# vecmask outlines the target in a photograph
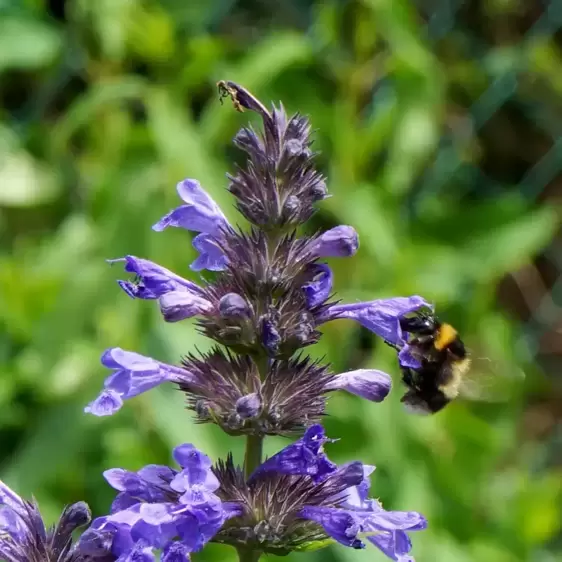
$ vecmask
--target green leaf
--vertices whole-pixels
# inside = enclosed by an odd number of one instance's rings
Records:
[[[34,69],[50,64],[60,51],[62,46],[61,38],[58,32],[47,24],[29,19],[0,18],[0,72],[7,69]]]
[[[17,207],[29,207],[43,204],[51,201],[57,197],[61,190],[61,186],[54,171],[46,165],[38,162],[25,150],[19,146],[18,140],[9,129],[3,128],[0,123],[0,206]]]
[[[496,228],[491,224],[488,233],[475,238],[465,245],[462,254],[466,262],[467,272],[475,279],[479,281],[489,281],[521,266],[532,256],[547,244],[552,237],[559,225],[559,217],[553,208],[544,207],[534,212],[529,213],[509,223]]]

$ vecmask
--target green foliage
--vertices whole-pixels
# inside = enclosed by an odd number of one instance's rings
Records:
[[[66,3],[66,20],[56,20],[42,2],[0,3],[0,236],[0,404],[1,476],[24,496],[34,494],[51,520],[65,503],[85,498],[99,515],[107,509],[113,494],[100,475],[105,468],[168,462],[172,446],[191,441],[215,458],[231,450],[241,461],[243,442],[212,427],[192,424],[180,394],[171,388],[158,389],[132,401],[109,420],[85,416],[81,410],[96,394],[105,375],[98,359],[105,347],[119,346],[175,363],[182,354],[209,346],[189,322],[165,326],[151,302],[130,301],[114,283],[123,273],[103,261],[129,253],[145,257],[196,280],[186,265],[194,258],[188,235],[177,230],[155,233],[149,227],[177,203],[174,184],[185,177],[197,177],[230,217],[236,220],[224,173],[233,169],[231,137],[249,118],[219,104],[213,88],[217,79],[236,80],[265,100],[282,101],[287,109],[308,114],[317,133],[319,165],[328,176],[332,197],[322,203],[310,229],[342,223],[356,226],[362,243],[356,258],[334,262],[337,295],[349,301],[421,293],[464,332],[467,341],[485,341],[498,358],[519,364],[515,349],[520,327],[499,311],[495,297],[500,280],[527,263],[551,241],[560,220],[547,203],[537,204],[517,181],[495,181],[495,191],[477,175],[481,138],[469,127],[450,134],[451,104],[472,103],[515,62],[560,93],[560,52],[552,42],[527,41],[518,53],[489,48],[483,62],[429,43],[412,2],[391,0],[266,3],[228,1],[79,0]],[[337,371],[363,366],[384,369],[396,375],[395,390],[385,404],[375,405],[339,394],[329,403],[328,434],[342,439],[328,451],[337,462],[357,459],[377,465],[372,490],[388,508],[418,510],[428,517],[430,528],[414,537],[416,561],[547,561],[552,559],[562,516],[561,472],[549,462],[547,444],[521,435],[529,399],[515,377],[508,400],[501,404],[455,404],[437,416],[421,419],[405,415],[399,403],[399,379],[392,353],[347,321],[326,325],[324,338],[312,353],[326,356]],[[340,562],[384,559],[376,551],[355,552],[336,545],[320,552],[294,553],[287,559]],[[212,545],[195,560],[229,562],[236,555],[224,546]],[[547,88],[517,92],[525,101],[555,105]],[[525,364],[529,389],[544,380],[537,370]],[[271,454],[286,442],[270,438],[265,451]],[[494,3],[501,19],[512,2]],[[492,114],[503,100],[491,99],[485,110]],[[538,175],[532,189],[545,187]]]

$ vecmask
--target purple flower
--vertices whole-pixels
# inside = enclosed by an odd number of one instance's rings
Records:
[[[125,262],[125,271],[135,274],[137,281],[119,281],[119,284],[127,294],[133,298],[146,299],[157,299],[168,292],[177,291],[183,291],[201,296],[204,292],[199,286],[194,283],[184,279],[167,269],[151,261],[131,255],[128,255],[122,258],[107,260],[111,263]]]
[[[391,377],[387,374],[381,371],[369,369],[359,369],[357,370],[348,372],[337,375],[334,378],[327,386],[327,390],[345,390],[351,393],[374,402],[380,402],[387,396],[391,389],[392,383]]]
[[[367,534],[367,539],[381,550],[390,558],[402,562],[413,560],[409,555],[411,543],[406,531],[418,531],[426,528],[427,522],[421,514],[411,511],[386,511],[377,500],[368,498],[370,486],[369,476],[375,470],[374,466],[362,465],[362,474],[359,482],[346,489],[340,496],[340,501],[337,506],[307,505],[300,512],[301,517],[314,521],[323,527],[327,534],[342,544],[356,549],[365,547],[364,543],[357,536],[361,534]]]
[[[231,229],[228,221],[217,204],[200,185],[198,181],[191,179],[187,179],[177,184],[177,190],[180,197],[186,204],[171,211],[153,226],[154,231],[161,231],[169,227],[177,227],[200,233],[193,241],[193,245],[200,254],[190,267],[197,272],[204,269],[214,271],[221,271],[226,267],[227,260],[218,242],[224,237],[224,233]]]
[[[127,560],[153,560],[152,549],[163,550],[162,560],[172,562],[189,560],[189,553],[199,551],[217,532],[226,520],[240,513],[240,508],[232,504],[224,504],[215,493],[219,487],[219,483],[211,468],[211,460],[190,443],[175,447],[173,455],[181,470],[159,465],[148,465],[136,472],[132,472],[122,469],[107,470],[104,475],[109,484],[119,492],[112,505],[109,515],[95,519],[91,529],[80,539],[85,547],[108,542],[108,535],[112,554]]]
[[[339,304],[330,306],[318,319],[319,323],[342,318],[348,318],[356,321],[366,328],[393,345],[401,346],[405,344],[403,332],[400,326],[400,318],[423,307],[432,307],[420,296],[413,296],[409,297],[400,297],[348,304]]]
[[[165,382],[185,383],[191,381],[192,377],[189,372],[182,368],[166,364],[145,356],[118,348],[109,348],[102,356],[101,361],[104,366],[114,371],[104,382],[104,389],[98,397],[85,408],[85,412],[100,416],[112,415],[122,407],[124,400],[132,398]]]
[[[136,275],[136,281],[119,281],[119,284],[127,294],[133,298],[145,299],[149,300],[158,299],[161,311],[165,320],[169,322],[174,322],[210,312],[214,307],[205,296],[203,289],[194,283],[184,279],[170,271],[148,260],[129,255],[123,258],[113,259],[109,263],[125,262],[125,270]]]
[[[292,474],[309,475],[316,481],[320,481],[328,474],[333,473],[337,466],[329,460],[323,451],[323,445],[330,440],[325,437],[323,426],[317,424],[308,428],[303,437],[264,462],[251,476],[250,481],[254,480],[267,472],[272,472],[282,474]]]
[[[193,179],[187,179],[177,183],[177,191],[180,197],[186,204],[179,207],[171,211],[153,226],[154,231],[161,231],[169,227],[177,227],[192,231],[209,234],[217,236],[223,227],[228,226],[228,221],[217,204],[201,186],[199,182]]]
[[[86,562],[92,559],[80,550],[76,544],[72,545],[72,535],[74,531],[90,522],[91,516],[89,508],[84,502],[78,502],[65,508],[55,527],[47,528],[42,519],[36,503],[24,500],[8,487],[4,482],[0,481],[0,558],[8,562],[24,562],[44,560],[55,560],[59,562]],[[110,562],[115,559],[109,556],[107,550],[102,553],[101,548],[98,552],[100,562]],[[48,558],[44,558],[47,552]]]
[[[312,274],[312,280],[306,283],[302,286],[305,295],[308,308],[313,308],[325,302],[332,292],[333,278],[332,272],[328,265],[324,264],[314,264],[311,266]]]

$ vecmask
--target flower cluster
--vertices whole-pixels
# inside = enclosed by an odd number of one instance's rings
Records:
[[[327,395],[340,389],[374,402],[381,402],[391,390],[391,378],[386,373],[368,368],[335,374],[328,365],[310,359],[303,349],[319,340],[324,323],[343,318],[354,320],[399,350],[401,362],[415,361],[408,354],[408,334],[402,332],[401,319],[429,304],[419,295],[345,304],[332,299],[333,274],[325,259],[354,256],[360,244],[354,228],[344,225],[303,237],[296,230],[314,214],[315,204],[328,196],[324,177],[314,169],[308,120],[298,114],[289,119],[282,106],[270,111],[245,89],[231,82],[220,82],[221,97],[229,96],[238,110],[256,111],[263,120],[263,134],[244,127],[233,142],[248,154],[246,166],[229,177],[229,190],[250,227],[246,232],[232,225],[214,200],[195,179],[185,179],[176,188],[183,203],[152,226],[157,232],[174,226],[195,233],[192,243],[198,254],[190,269],[214,272],[210,281],[195,283],[151,261],[131,255],[108,261],[121,264],[131,277],[118,283],[130,298],[156,301],[166,323],[195,318],[201,331],[216,343],[206,354],[187,354],[175,365],[116,347],[105,350],[100,361],[110,372],[99,395],[84,410],[99,417],[115,414],[127,401],[165,382],[177,385],[198,422],[215,423],[230,435],[247,435],[245,465],[238,467],[231,456],[213,466],[210,458],[189,443],[174,448],[173,456],[179,468],[151,464],[135,472],[122,469],[106,470],[105,478],[118,493],[108,515],[95,519],[76,545],[71,546],[70,533],[90,520],[85,503],[68,507],[53,532],[46,532],[34,504],[25,503],[6,487],[2,493],[0,552],[9,562],[26,560],[68,562],[152,562],[158,549],[162,562],[184,562],[211,541],[235,546],[242,560],[257,561],[262,553],[286,554],[335,542],[357,549],[370,542],[395,561],[411,561],[408,532],[425,528],[425,519],[417,512],[386,511],[378,501],[368,498],[369,476],[375,468],[356,461],[339,467],[327,458],[323,446],[329,441],[318,423],[325,414]],[[262,460],[262,441],[266,435],[304,434],[270,459]]]
[[[302,438],[265,461],[245,481],[242,469],[234,466],[231,458],[217,467],[216,472],[222,485],[217,493],[226,501],[237,502],[244,507],[240,517],[227,523],[215,537],[216,541],[232,544],[240,543],[246,549],[249,543],[255,549],[282,555],[294,550],[302,550],[314,543],[321,543],[330,538],[346,546],[358,549],[366,547],[360,537],[364,537],[392,559],[404,562],[411,559],[408,555],[411,545],[407,532],[426,528],[426,520],[417,512],[386,511],[377,500],[367,498],[370,486],[369,476],[376,468],[355,461],[339,467],[329,460],[322,447],[327,441],[322,426],[314,425],[307,430]]]

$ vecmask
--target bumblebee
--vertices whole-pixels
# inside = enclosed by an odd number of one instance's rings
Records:
[[[425,312],[402,318],[400,322],[402,330],[407,336],[406,348],[397,348],[408,353],[420,366],[409,366],[406,357],[401,358],[402,379],[408,390],[401,399],[408,410],[415,413],[430,414],[438,412],[459,395],[464,378],[470,369],[471,359],[468,351],[454,327],[447,323],[443,323],[433,314]]]

